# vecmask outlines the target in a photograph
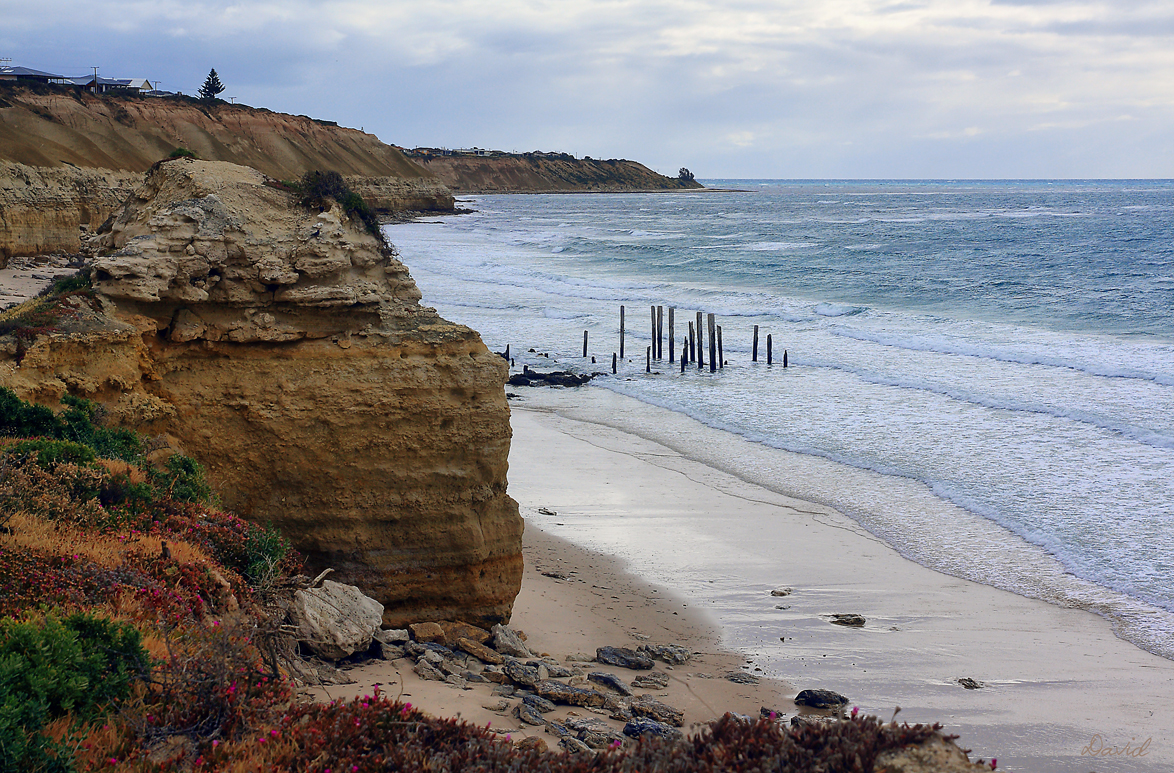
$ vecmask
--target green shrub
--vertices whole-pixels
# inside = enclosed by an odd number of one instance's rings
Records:
[[[196,154],[190,150],[182,147],[178,147],[169,154],[168,158],[174,159],[179,158],[191,158],[195,159],[198,158]]]
[[[289,551],[289,544],[277,529],[251,526],[245,543],[244,568],[243,574],[250,584],[254,586],[263,585],[280,573],[279,566]]]
[[[302,193],[302,203],[306,206],[321,206],[326,201],[332,199],[341,205],[347,215],[358,218],[363,224],[366,230],[383,243],[384,239],[377,217],[360,195],[352,191],[338,172],[332,171],[311,171],[304,174],[298,186]]]
[[[145,673],[149,661],[141,643],[141,635],[135,628],[79,612],[62,620],[51,615],[39,620],[19,620],[11,618],[0,619],[0,773],[32,770],[69,771],[74,769],[68,749],[39,733],[48,722],[70,713],[82,722],[93,719],[129,694],[132,680]]]
[[[95,452],[90,448],[77,442],[39,438],[18,441],[8,446],[5,450],[7,456],[15,460],[27,460],[35,454],[37,463],[45,469],[51,469],[63,463],[86,465],[95,461]]]
[[[195,459],[181,454],[175,454],[168,458],[163,471],[151,470],[150,474],[154,487],[159,494],[178,501],[196,503],[210,503],[213,498],[212,490],[205,478],[203,467]]]
[[[59,416],[48,407],[20,400],[10,389],[0,387],[0,435],[15,437],[42,437],[78,443],[88,447],[99,457],[135,462],[142,456],[141,439],[131,430],[99,426],[101,409],[94,402],[68,395],[62,398],[62,403],[68,408]]]

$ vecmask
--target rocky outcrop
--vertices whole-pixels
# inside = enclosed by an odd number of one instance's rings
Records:
[[[337,205],[309,210],[256,170],[223,163],[177,160],[154,168],[102,242],[108,254],[94,262],[95,287],[121,325],[107,332],[43,337],[0,371],[0,380],[23,395],[53,403],[66,391],[103,401],[123,422],[149,432],[167,432],[204,465],[226,508],[281,529],[307,558],[311,571],[333,566],[340,581],[358,586],[385,606],[384,623],[390,627],[423,620],[463,620],[486,626],[508,619],[521,579],[521,518],[505,490],[510,427],[504,388],[506,363],[487,349],[473,330],[446,321],[419,303],[420,293],[407,270],[380,240],[347,218]]]
[[[393,215],[406,212],[452,212],[455,206],[452,192],[434,177],[418,178],[349,176],[345,179],[350,188],[361,196],[371,208],[381,215]]]
[[[614,160],[576,159],[564,154],[499,154],[488,156],[459,155],[411,157],[423,169],[434,175],[456,193],[544,192],[618,192],[682,190],[703,188],[702,184],[661,175],[634,161]]]
[[[142,174],[101,169],[84,169],[71,166],[47,168],[0,161],[0,268],[6,267],[9,257],[43,254],[56,252],[75,253],[80,250],[82,230],[93,231],[122,206],[126,196],[141,182]]]

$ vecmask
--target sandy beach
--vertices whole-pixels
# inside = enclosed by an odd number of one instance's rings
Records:
[[[863,711],[888,719],[899,705],[901,720],[942,723],[974,757],[998,758],[1000,769],[1046,773],[1069,771],[1162,771],[1174,768],[1174,748],[1164,712],[1174,692],[1174,664],[1114,637],[1107,621],[1086,611],[1066,609],[933,572],[905,559],[844,516],[820,505],[788,499],[686,458],[664,446],[603,425],[566,418],[587,401],[628,401],[605,390],[523,389],[513,408],[510,489],[527,521],[525,577],[513,620],[541,650],[562,656],[605,644],[680,643],[706,654],[672,672],[671,687],[659,698],[686,711],[688,722],[703,721],[728,710],[754,715],[764,706],[795,714],[792,698],[802,688],[827,688],[844,694]],[[482,690],[463,692],[445,685],[421,683],[401,662],[355,668],[356,684],[326,689],[330,698],[360,694],[377,682],[435,714],[454,715],[525,734],[517,720],[490,712]],[[753,689],[712,677],[740,668],[767,678]],[[832,624],[832,615],[852,613],[866,618],[862,628]],[[680,416],[641,405],[651,421],[682,420]],[[1149,740],[1141,756],[1105,755],[1108,750],[1136,749]],[[958,682],[965,677],[983,686],[969,690]],[[787,597],[770,595],[779,586],[793,589]]]

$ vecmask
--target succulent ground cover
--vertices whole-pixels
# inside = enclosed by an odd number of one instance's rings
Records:
[[[312,771],[319,773],[374,771],[550,771],[570,773],[638,771],[802,771],[869,773],[878,754],[929,739],[935,728],[903,725],[855,715],[841,722],[788,728],[771,719],[749,720],[728,715],[696,734],[676,740],[644,739],[598,753],[575,754],[513,744],[510,738],[459,720],[430,717],[384,694],[326,704],[299,701],[284,664],[292,649],[280,645],[290,577],[301,568],[279,534],[219,510],[198,463],[177,453],[165,458],[152,454],[150,440],[104,425],[98,406],[68,397],[57,410],[25,402],[0,388],[0,645],[0,771]]]

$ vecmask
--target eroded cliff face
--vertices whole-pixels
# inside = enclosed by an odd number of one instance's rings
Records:
[[[460,193],[526,192],[530,193],[559,192],[643,192],[700,189],[702,184],[661,175],[639,163],[628,160],[575,159],[568,156],[547,156],[527,154],[486,156],[458,155],[413,158],[414,162],[438,178],[451,190]]]
[[[142,174],[104,169],[86,169],[69,166],[47,168],[0,161],[0,269],[7,265],[8,258],[19,255],[33,255],[57,252],[73,253],[79,251],[81,228],[93,231],[122,206],[126,196],[141,182]]]
[[[104,332],[42,338],[26,352],[18,368],[10,361],[2,380],[23,395],[53,402],[65,390],[104,401],[127,423],[149,432],[168,432],[204,464],[226,507],[259,522],[278,526],[309,559],[311,570],[330,566],[384,604],[389,626],[425,619],[462,619],[483,624],[507,619],[521,580],[521,517],[505,491],[510,417],[504,394],[505,361],[489,352],[473,330],[447,322],[419,303],[420,294],[407,270],[379,240],[347,219],[337,205],[309,212],[256,170],[221,163],[184,160],[165,163],[150,173],[102,243],[112,253],[94,262],[95,285],[116,321]]]

